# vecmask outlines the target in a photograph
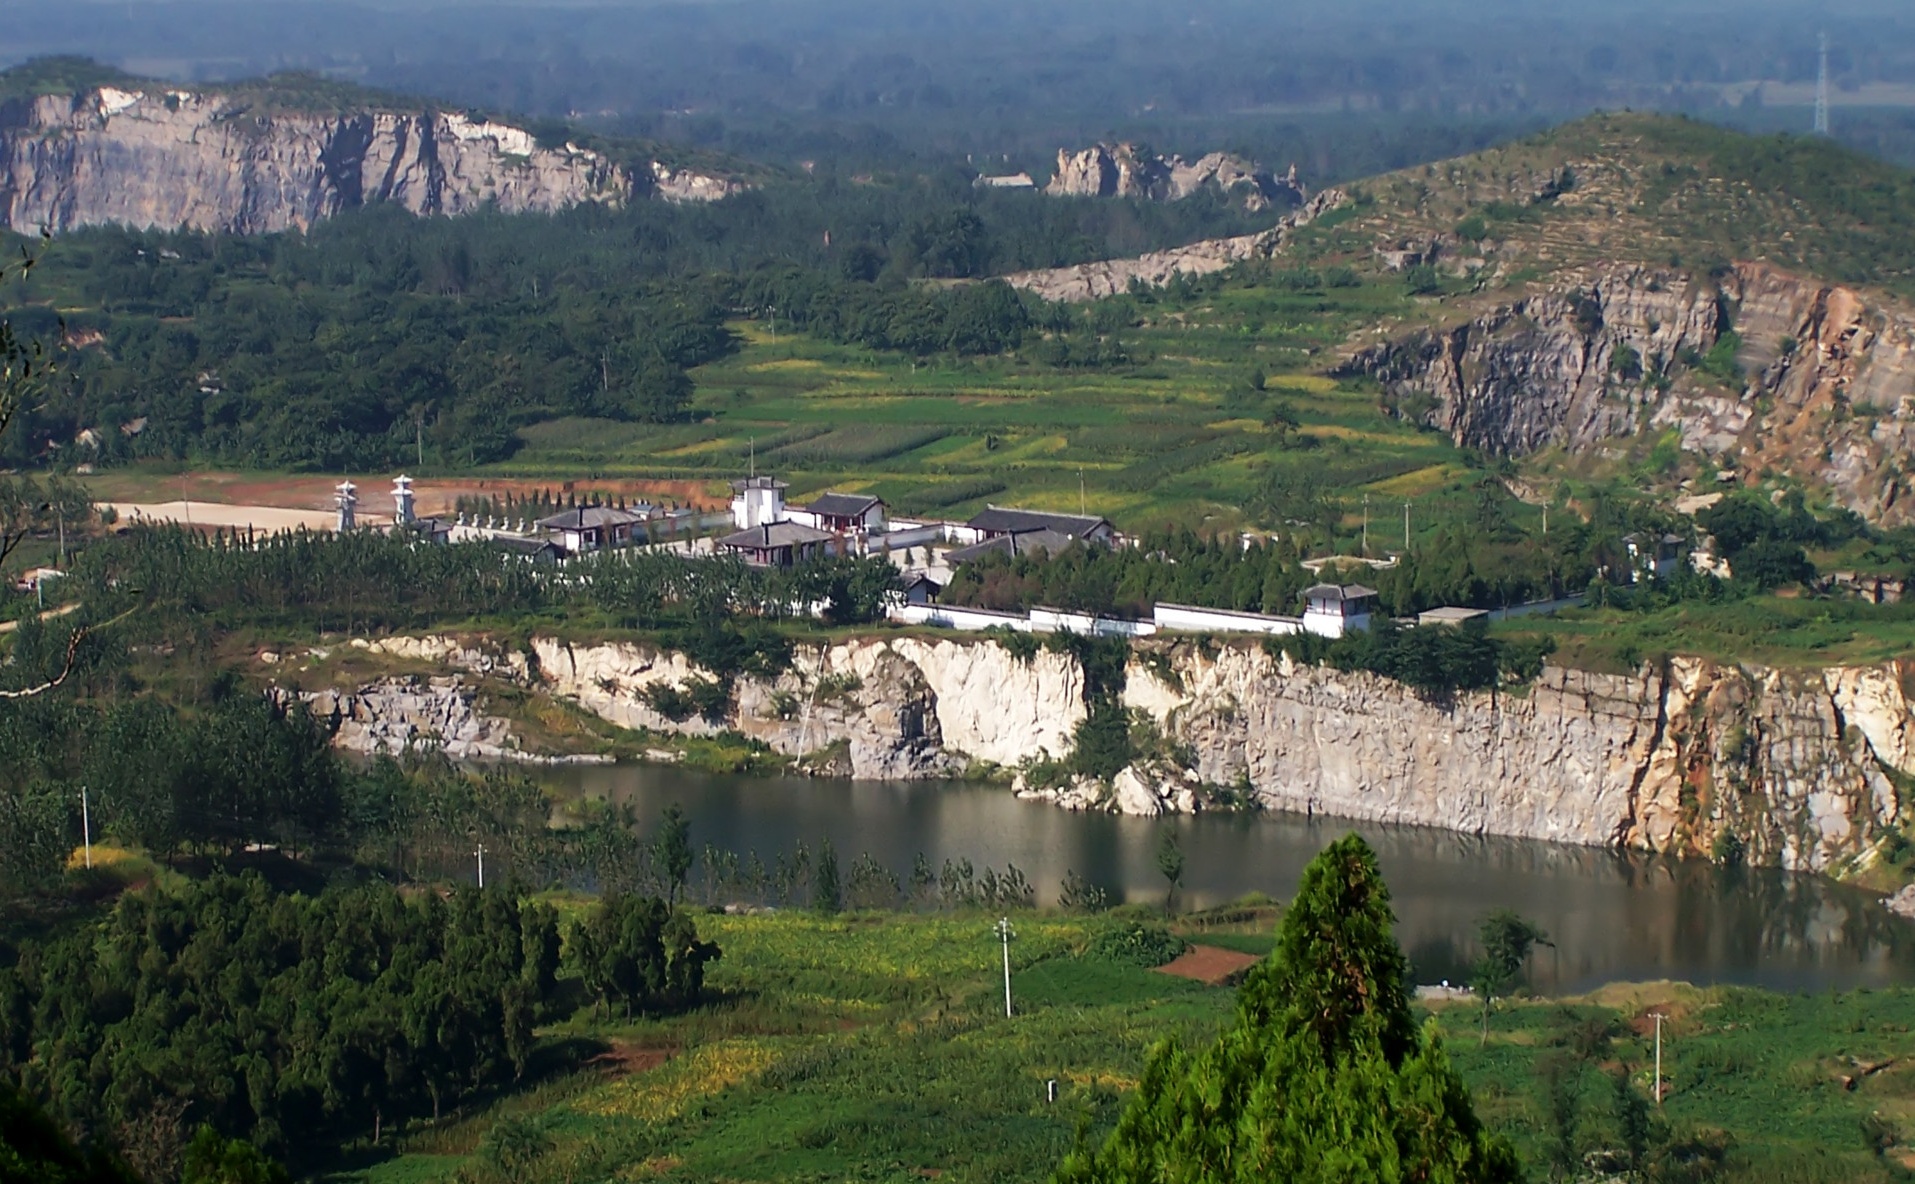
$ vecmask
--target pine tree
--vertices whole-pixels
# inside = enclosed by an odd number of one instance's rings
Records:
[[[1306,870],[1271,957],[1254,970],[1240,993],[1238,1021],[1210,1047],[1193,1051],[1170,1041],[1153,1051],[1136,1095],[1103,1148],[1078,1147],[1054,1177],[1061,1184],[1153,1184],[1171,1180],[1320,1182],[1440,1180],[1466,1184],[1501,1184],[1521,1179],[1521,1169],[1506,1142],[1486,1134],[1474,1115],[1468,1090],[1447,1060],[1432,1026],[1419,1032],[1410,1016],[1406,961],[1392,936],[1393,912],[1372,851],[1353,834],[1329,846]]]

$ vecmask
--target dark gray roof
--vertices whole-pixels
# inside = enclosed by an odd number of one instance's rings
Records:
[[[645,515],[603,506],[579,506],[538,521],[537,525],[549,529],[577,531],[623,525],[632,525],[645,521]]]
[[[489,543],[509,553],[530,556],[536,556],[546,553],[556,554],[559,550],[558,545],[546,538],[503,535],[495,535],[488,539]]]
[[[730,484],[734,491],[742,492],[748,489],[774,489],[781,490],[789,488],[788,484],[768,476],[761,476],[744,479],[733,480]]]
[[[1379,595],[1375,590],[1359,584],[1340,585],[1326,584],[1318,584],[1306,589],[1304,595],[1307,600],[1347,601],[1368,598]]]
[[[1075,538],[1085,537],[1100,528],[1108,529],[1111,525],[1106,519],[1096,516],[1075,515],[990,506],[969,520],[968,526],[977,530],[998,533],[1022,533],[1028,531],[1052,531]]]
[[[1051,555],[1056,555],[1080,540],[1077,536],[1050,530],[1032,530],[999,536],[974,545],[950,551],[945,559],[952,564],[962,564],[995,553],[1010,555],[1027,555],[1041,551]]]
[[[820,542],[837,538],[834,533],[809,527],[794,522],[786,521],[749,528],[718,540],[721,545],[741,549],[762,550]]]
[[[817,496],[805,509],[813,513],[838,517],[853,517],[862,515],[875,505],[883,505],[882,499],[871,495],[831,492]]]
[[[903,579],[901,586],[907,590],[922,584],[928,584],[933,590],[942,590],[943,584],[925,572],[920,571],[912,573]]]

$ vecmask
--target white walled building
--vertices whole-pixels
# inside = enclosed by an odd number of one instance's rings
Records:
[[[1369,629],[1377,591],[1358,584],[1341,585],[1319,584],[1305,590],[1305,610],[1301,618],[1304,631],[1329,638],[1338,638],[1350,632]]]
[[[734,526],[741,531],[777,524],[787,519],[784,496],[789,484],[770,477],[754,477],[730,483],[735,495],[731,503]]]

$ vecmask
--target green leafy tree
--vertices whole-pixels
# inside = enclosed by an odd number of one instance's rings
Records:
[[[1239,995],[1237,1021],[1210,1046],[1192,1051],[1173,1040],[1152,1051],[1139,1087],[1107,1143],[1095,1150],[1080,1144],[1054,1176],[1060,1183],[1173,1181],[1240,1182],[1453,1181],[1459,1184],[1501,1184],[1521,1179],[1521,1169],[1509,1145],[1486,1132],[1474,1114],[1468,1090],[1445,1056],[1433,1025],[1419,1031],[1410,1016],[1406,961],[1392,936],[1393,912],[1372,851],[1353,834],[1332,844],[1308,866],[1270,958],[1252,970]]]
[[[202,1125],[185,1151],[182,1162],[181,1184],[291,1184],[286,1169],[252,1145],[242,1140],[222,1138],[211,1126]]]
[[[827,837],[821,845],[812,871],[813,907],[818,912],[828,916],[842,911],[842,893],[837,858],[832,844]]]
[[[660,827],[653,844],[653,857],[655,866],[665,882],[667,908],[675,908],[680,894],[684,888],[694,861],[694,853],[689,839],[690,825],[679,805],[674,802],[662,811]]]
[[[1161,833],[1155,857],[1156,866],[1167,882],[1166,912],[1170,912],[1175,892],[1181,886],[1186,864],[1186,860],[1176,829],[1166,826]]]
[[[1486,1044],[1490,1017],[1495,1001],[1521,985],[1525,966],[1535,946],[1551,944],[1544,931],[1511,910],[1496,910],[1483,919],[1479,931],[1482,953],[1473,970],[1471,985],[1481,1001],[1482,1013],[1482,1039]]]

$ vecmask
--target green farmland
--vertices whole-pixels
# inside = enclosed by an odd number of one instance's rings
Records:
[[[1240,520],[1274,472],[1293,471],[1342,495],[1356,523],[1365,492],[1381,504],[1457,486],[1469,462],[1442,437],[1401,423],[1382,412],[1373,391],[1321,376],[1331,352],[1355,327],[1410,309],[1400,285],[1375,285],[1310,292],[1233,285],[1221,291],[1141,306],[1123,298],[1095,310],[1106,340],[1116,339],[1137,361],[1119,368],[1074,371],[1015,356],[925,362],[775,331],[767,320],[733,323],[744,348],[696,371],[698,423],[668,427],[567,418],[522,429],[522,450],[492,471],[507,475],[725,479],[755,464],[792,482],[794,497],[829,488],[876,492],[902,513],[962,516],[991,501],[1076,511],[1080,504],[1133,528],[1165,521]],[[1296,421],[1294,428],[1270,419],[1279,407]],[[1264,391],[1248,387],[1258,370],[1267,375]]]
[[[548,1047],[598,1050],[597,1059],[475,1114],[416,1129],[328,1178],[336,1184],[582,1180],[1042,1181],[1084,1129],[1100,1139],[1135,1086],[1150,1045],[1171,1036],[1201,1044],[1229,1020],[1235,992],[1096,957],[1088,948],[1102,920],[1024,913],[1012,948],[1019,1015],[1006,1021],[988,915],[768,915],[699,917],[700,929],[725,949],[709,980],[720,1000],[686,1015],[630,1021],[596,1020],[588,1010],[548,1034]],[[1565,1178],[1562,1165],[1616,1152],[1628,1142],[1617,1117],[1618,1076],[1642,1099],[1652,1093],[1653,1010],[1666,1012],[1665,1105],[1649,1122],[1664,1169],[1652,1179],[1809,1182],[1898,1180],[1903,1125],[1915,1120],[1915,1077],[1900,1059],[1846,1087],[1862,1067],[1914,1053],[1915,995],[1901,990],[1810,996],[1653,984],[1612,987],[1580,1000],[1529,1000],[1499,1007],[1483,1040],[1478,1010],[1464,1002],[1430,1012],[1486,1123],[1515,1142],[1532,1180]],[[1194,923],[1182,927],[1194,940],[1264,953],[1271,941],[1269,918],[1221,931]],[[1058,1102],[1046,1102],[1046,1082],[1056,1079]]]

